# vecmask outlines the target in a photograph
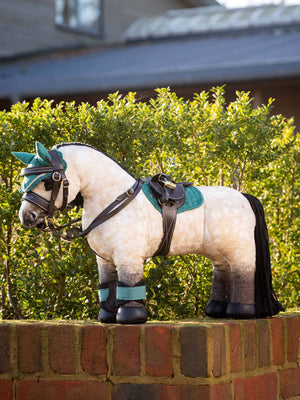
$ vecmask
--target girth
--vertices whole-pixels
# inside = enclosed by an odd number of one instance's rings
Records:
[[[162,211],[163,227],[163,236],[158,249],[153,256],[163,255],[167,255],[169,252],[177,218],[177,209],[181,207],[185,202],[185,187],[193,185],[191,182],[181,182],[177,183],[171,179],[168,175],[161,173],[147,180],[161,207]]]

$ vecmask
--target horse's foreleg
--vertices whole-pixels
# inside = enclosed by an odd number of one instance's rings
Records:
[[[115,266],[113,262],[110,262],[103,259],[98,256],[97,255],[98,272],[99,278],[99,282],[100,284],[111,281],[116,281],[117,279],[117,271]]]
[[[100,304],[99,321],[106,323],[112,323],[116,322],[117,308],[116,296],[117,274],[116,268],[113,262],[107,261],[97,256],[98,271],[99,277],[99,298]]]
[[[222,318],[226,316],[226,309],[231,300],[231,268],[228,263],[224,262],[223,264],[213,264],[213,274],[211,292],[210,300],[206,307],[205,311],[208,316],[215,318]]]
[[[117,265],[117,270],[118,280],[130,286],[133,286],[143,279],[143,263],[132,263],[128,264],[123,262],[122,263]]]
[[[256,316],[255,299],[255,266],[249,265],[232,265],[232,287],[231,300],[226,310],[227,317],[234,318],[253,318]]]
[[[123,324],[134,324],[145,323],[147,320],[147,314],[144,306],[146,295],[146,288],[143,279],[143,262],[134,262],[128,263],[120,261],[117,265],[118,282],[117,283],[117,303],[119,307],[117,315],[117,322]]]

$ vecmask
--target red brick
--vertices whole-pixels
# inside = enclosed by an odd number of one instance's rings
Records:
[[[164,393],[163,400],[200,400],[198,399],[205,400],[210,400],[210,390],[209,386],[205,386],[185,385],[187,386],[181,385],[177,385],[173,386],[165,385],[164,389]]]
[[[172,376],[173,372],[172,359],[172,327],[153,326],[145,327],[145,353],[146,373],[152,376]]]
[[[253,321],[246,321],[243,323],[244,333],[244,348],[245,366],[245,370],[247,371],[254,370],[256,366],[256,323]]]
[[[111,397],[108,388],[104,382],[94,382],[90,381],[80,382],[72,381],[74,382],[66,382],[65,387],[65,392],[61,400],[94,400],[98,399],[105,400],[109,400]]]
[[[42,326],[37,324],[32,324],[28,325],[21,325],[17,326],[18,355],[19,368],[21,372],[26,373],[33,373],[42,371],[43,368],[42,363],[42,342],[41,338],[42,330]]]
[[[115,332],[113,350],[113,367],[112,371],[114,375],[135,376],[140,375],[140,349],[139,344],[140,330],[140,326],[133,326],[125,325],[115,327]]]
[[[213,373],[214,377],[218,377],[225,374],[226,372],[226,347],[225,334],[225,330],[224,326],[218,325],[214,325],[212,329],[213,343]]]
[[[242,359],[241,338],[241,328],[240,324],[236,323],[232,323],[228,324],[229,328],[230,346],[230,370],[233,374],[233,372],[237,372],[242,370]]]
[[[288,399],[291,397],[296,396],[300,396],[300,367],[298,368],[290,369],[279,371],[280,393],[281,398],[284,399]]]
[[[176,385],[172,386],[168,385],[163,385],[163,395],[162,399],[165,400],[200,400],[198,399],[205,400],[210,400],[210,390],[209,386],[182,385]]]
[[[283,322],[282,318],[275,318],[271,320],[272,334],[272,342],[273,360],[273,364],[276,365],[280,365],[284,363],[285,359],[284,339]]]
[[[106,374],[107,372],[106,345],[106,331],[104,327],[99,325],[91,325],[87,326],[84,326],[82,330],[82,340],[81,361],[82,367],[84,371],[91,375]]]
[[[0,399],[3,400],[12,400],[13,398],[12,381],[0,380]]]
[[[23,380],[18,384],[17,391],[18,400],[60,400],[60,393],[59,384],[57,385],[51,381],[41,381]]]
[[[10,371],[10,348],[9,350],[10,344],[10,332],[9,325],[0,324],[0,373],[9,373]]]
[[[208,339],[207,340],[209,329],[205,326],[186,326],[181,328],[180,332],[181,354],[181,373],[186,376],[191,377],[208,377],[207,343]]]
[[[213,385],[211,388],[211,395],[210,400],[232,400],[231,385],[230,383],[220,383],[222,384]]]
[[[234,398],[236,400],[276,400],[277,398],[278,385],[277,378],[276,374],[271,373],[273,374],[269,374],[258,376],[242,379],[237,379],[234,383],[234,391],[235,389]]]
[[[298,353],[299,339],[299,321],[298,317],[291,317],[286,319],[287,329],[287,359],[289,362],[293,362],[297,360]]]
[[[51,381],[41,380],[25,380],[20,382],[17,389],[18,393],[18,400],[90,400],[98,399],[105,400],[110,400],[109,390],[104,382],[100,382],[86,381],[88,382],[76,381],[50,380]]]
[[[112,394],[112,400],[182,400],[210,400],[210,389],[208,386],[190,385],[178,385],[170,386],[172,385],[152,384],[119,384],[114,387]]]
[[[60,374],[71,374],[75,372],[75,364],[74,331],[74,327],[66,325],[60,325],[56,326],[52,326],[48,328],[49,364],[53,371]]]
[[[258,367],[269,366],[271,365],[270,350],[270,336],[269,325],[268,320],[266,320],[260,319],[262,320],[257,320],[256,325],[257,323],[257,332],[258,338],[257,336],[258,344]]]

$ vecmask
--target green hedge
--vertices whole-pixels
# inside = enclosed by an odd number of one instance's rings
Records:
[[[287,120],[281,115],[271,116],[272,101],[254,110],[248,93],[237,93],[235,102],[225,103],[223,88],[215,88],[208,92],[203,92],[195,95],[193,100],[185,101],[167,89],[157,89],[157,96],[147,103],[135,101],[134,92],[122,97],[117,93],[110,95],[106,101],[99,101],[95,107],[88,104],[60,103],[56,105],[47,100],[36,99],[31,106],[25,102],[14,105],[11,110],[0,112],[0,127],[2,135],[1,158],[0,220],[1,260],[1,318],[26,318],[43,319],[56,318],[89,319],[97,318],[98,309],[97,288],[97,271],[95,257],[82,239],[70,244],[52,238],[49,233],[24,230],[20,225],[18,217],[21,196],[18,190],[21,164],[11,156],[11,150],[33,152],[35,140],[41,141],[48,149],[57,143],[68,141],[84,142],[106,152],[137,176],[149,176],[161,171],[171,174],[175,179],[191,180],[200,185],[227,185],[255,195],[263,202],[270,234],[274,285],[277,295],[285,306],[292,308],[300,304],[299,254],[297,248],[299,241],[299,139],[296,134],[292,120]],[[145,263],[145,278],[147,282],[149,315],[153,320],[200,317],[209,298],[212,270],[208,260],[200,256],[155,258]]]

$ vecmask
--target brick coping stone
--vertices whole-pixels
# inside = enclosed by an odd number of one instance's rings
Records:
[[[155,321],[140,325],[105,325],[95,321],[0,321],[0,400],[52,400],[56,399],[147,400],[186,400],[200,399],[219,400],[267,400],[300,399],[300,359],[299,330],[300,312],[280,313],[277,317],[255,320],[213,320],[209,319],[159,322]]]

